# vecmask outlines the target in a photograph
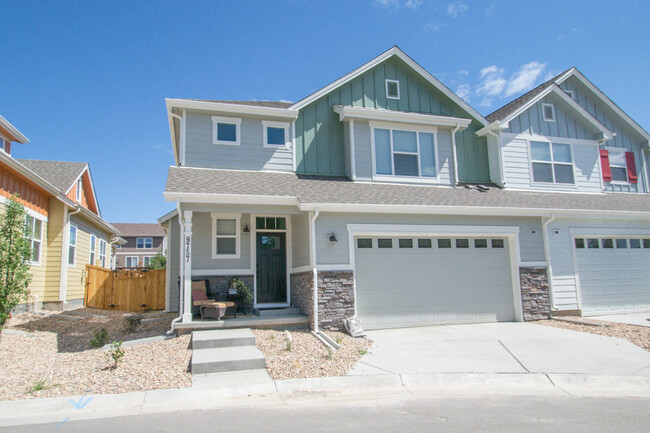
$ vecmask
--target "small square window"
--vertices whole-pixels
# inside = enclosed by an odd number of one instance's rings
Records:
[[[399,248],[413,248],[413,240],[411,239],[399,239],[398,244],[399,242]]]
[[[492,248],[504,248],[504,240],[502,239],[492,239],[491,242]]]
[[[430,239],[418,239],[418,248],[432,248],[432,240]]]
[[[616,248],[621,249],[625,249],[628,247],[627,243],[627,239],[616,239]]]
[[[650,248],[650,239],[643,239],[643,248]]]
[[[629,240],[630,246],[630,248],[636,249],[641,248],[641,240],[639,239],[631,239]]]
[[[474,240],[475,248],[487,248],[487,239],[476,239]]]
[[[357,246],[359,249],[366,248],[364,249],[371,248],[372,248],[372,239],[370,238],[361,238],[357,239]]]
[[[285,145],[285,128],[269,127],[267,129],[267,144],[278,145]]]
[[[399,82],[400,81],[387,79],[385,80],[386,86],[386,97],[389,99],[400,99],[400,95]]]
[[[599,248],[599,240],[597,239],[587,239],[587,244],[588,248],[592,249],[596,249]]]
[[[378,248],[392,248],[392,239],[390,238],[380,238],[382,239],[378,239]]]
[[[438,239],[438,248],[451,248],[451,239]]]
[[[289,123],[265,121],[262,121],[263,131],[263,146],[269,148],[288,147],[289,135]]]
[[[542,106],[543,116],[543,120],[547,122],[555,122],[555,113],[553,104],[549,104],[543,103]]]
[[[603,239],[601,240],[602,244],[602,248],[610,249],[613,248],[613,239]]]
[[[240,145],[240,131],[241,119],[212,116],[213,126],[213,144]]]
[[[469,239],[456,239],[456,248],[469,248]]]
[[[223,141],[236,142],[237,135],[236,132],[236,125],[227,123],[217,123],[217,141]]]
[[[585,247],[585,243],[584,239],[578,238],[576,238],[575,241],[575,247],[579,249],[584,249]]]

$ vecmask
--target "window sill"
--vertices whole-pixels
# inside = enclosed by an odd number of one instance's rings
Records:
[[[575,184],[550,183],[536,182],[531,182],[531,186],[534,187],[539,187],[555,189],[570,190],[574,190],[578,189],[577,185]]]
[[[267,149],[282,150],[289,151],[291,150],[291,146],[287,145],[281,145],[267,144],[263,144],[263,147]]]
[[[239,259],[242,257],[239,255],[212,255],[212,259],[218,260],[221,259]]]
[[[383,175],[374,175],[372,179],[374,181],[381,182],[404,183],[432,184],[440,185],[440,179],[437,177],[403,177]]]
[[[630,182],[628,181],[612,181],[608,182],[604,182],[607,184],[616,185],[629,186],[630,184]]]
[[[221,141],[213,141],[213,144],[218,145],[239,146],[240,144],[240,142]]]

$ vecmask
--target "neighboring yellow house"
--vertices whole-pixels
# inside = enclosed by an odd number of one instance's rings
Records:
[[[33,256],[30,271],[32,275],[29,303],[48,309],[63,310],[83,307],[86,278],[86,265],[90,264],[110,268],[113,261],[115,245],[124,242],[116,228],[102,219],[89,168],[88,163],[13,159],[11,155],[11,143],[27,143],[28,139],[0,115],[0,213],[13,193],[17,195],[28,213],[27,222],[33,230],[32,244]]]

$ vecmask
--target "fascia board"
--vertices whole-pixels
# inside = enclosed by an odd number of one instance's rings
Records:
[[[284,109],[284,108],[265,107],[244,105],[204,101],[196,101],[184,99],[166,99],[169,112],[173,108],[180,108],[210,111],[216,111],[237,114],[244,114],[266,116],[277,117],[286,119],[295,120],[298,116],[298,111],[291,108]]]
[[[432,115],[388,110],[365,108],[337,105],[332,109],[339,115],[341,122],[347,118],[354,119],[375,120],[438,126],[447,126],[451,127],[461,125],[463,129],[471,124],[471,119]]]
[[[275,205],[293,205],[297,206],[299,204],[298,199],[294,196],[281,196],[259,195],[225,194],[212,194],[198,193],[176,192],[164,192],[163,195],[166,201],[174,201],[179,200],[183,202],[195,203],[246,204]]]
[[[9,132],[12,136],[15,139],[13,140],[23,144],[29,143],[29,139],[22,134],[22,133],[3,117],[0,114],[0,126]]]
[[[177,166],[179,165],[178,144],[175,139],[174,128],[174,116],[172,116],[172,110],[173,108],[168,100],[166,100],[169,128],[170,130],[170,136],[172,144],[174,161],[175,165]]]
[[[573,67],[568,73],[558,78],[555,82],[558,84],[567,80],[570,76],[574,76],[594,94],[611,109],[627,122],[631,127],[644,137],[644,139],[650,141],[650,134],[635,121],[599,89],[584,76],[580,71]]]
[[[508,128],[509,124],[508,122],[504,122],[498,120],[493,122],[481,129],[475,133],[479,136],[483,136],[487,134],[487,133],[496,129],[503,130]]]
[[[157,219],[158,223],[161,224],[176,216],[178,213],[177,209],[174,209]]]

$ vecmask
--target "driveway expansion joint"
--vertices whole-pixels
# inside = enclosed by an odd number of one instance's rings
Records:
[[[525,369],[527,373],[531,373],[525,365],[509,350],[501,340],[497,340],[502,347],[514,358],[521,367]]]

